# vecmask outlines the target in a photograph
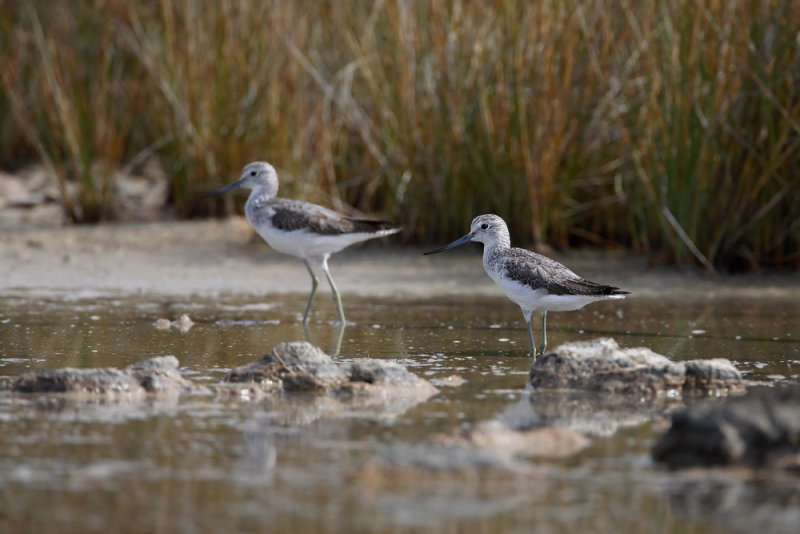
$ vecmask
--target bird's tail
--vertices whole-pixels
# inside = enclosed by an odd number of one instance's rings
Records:
[[[390,235],[401,231],[404,228],[395,226],[393,223],[387,221],[355,218],[349,218],[354,224],[354,231],[356,232],[375,233],[381,235]]]

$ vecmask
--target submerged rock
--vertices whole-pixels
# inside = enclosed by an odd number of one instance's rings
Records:
[[[644,347],[622,349],[612,338],[600,338],[590,341],[566,343],[540,358],[531,366],[529,383],[532,387],[540,389],[568,389],[653,397],[664,395],[691,394],[725,394],[743,389],[741,375],[731,362],[725,359],[695,360],[688,362],[674,362]]]
[[[800,470],[800,387],[752,392],[745,396],[734,398],[722,404],[701,403],[677,410],[671,415],[671,427],[655,444],[652,453],[655,460],[676,468],[693,466],[742,465],[752,467],[782,467]]]
[[[483,450],[490,450],[499,455],[513,457],[528,457],[561,458],[573,455],[588,446],[590,441],[587,437],[567,429],[559,427],[547,427],[517,428],[497,419],[491,419],[479,423],[453,436],[443,437],[440,441],[449,445],[459,447],[473,447]]]
[[[124,368],[64,369],[34,371],[12,378],[0,378],[0,393],[52,393],[64,395],[45,395],[35,398],[36,408],[50,410],[75,409],[125,413],[135,406],[174,405],[185,395],[212,396],[214,401],[243,400],[269,403],[274,418],[284,424],[306,424],[322,418],[358,417],[383,420],[395,417],[437,393],[436,388],[395,362],[365,359],[350,363],[337,362],[317,347],[306,342],[280,343],[267,355],[255,362],[231,370],[223,383],[198,385],[180,374],[178,360],[173,356],[152,358]]]
[[[90,402],[107,399],[127,401],[132,399],[199,394],[258,401],[272,395],[276,404],[276,410],[292,421],[310,421],[328,415],[355,414],[362,417],[391,418],[437,393],[436,388],[395,362],[365,359],[350,363],[337,362],[317,347],[305,342],[279,343],[270,353],[257,361],[231,370],[221,384],[196,384],[180,375],[178,359],[172,356],[152,358],[121,369],[113,368],[38,370],[5,380],[0,380],[0,391],[19,393],[49,393],[72,394],[71,399]],[[280,396],[276,393],[310,393],[314,395]]]
[[[729,360],[721,358],[716,358],[705,360],[694,360],[683,362],[686,370],[686,380],[683,386],[683,390],[712,395],[722,393],[739,391],[744,389],[740,373]]]
[[[483,479],[487,474],[497,470],[521,476],[535,472],[540,464],[529,463],[526,459],[558,459],[574,455],[589,445],[589,438],[564,428],[552,427],[514,427],[498,419],[488,419],[447,434],[438,434],[423,444],[411,445],[392,445],[382,452],[380,461],[373,466],[383,471],[388,470],[398,477],[403,477],[413,472],[417,482],[432,473],[459,473],[461,477],[476,477]]]
[[[563,426],[548,426],[531,410],[527,400],[523,398],[496,416],[461,427],[451,432],[437,434],[422,444],[410,446],[405,445],[391,446],[382,456],[386,463],[396,468],[408,468],[421,471],[474,473],[498,469],[518,474],[529,473],[534,469],[534,464],[525,460],[532,459],[540,460],[566,458],[579,452],[590,444],[590,438]]]
[[[195,391],[202,388],[197,386],[181,375],[179,369],[180,365],[178,359],[174,356],[162,356],[148,359],[126,367],[125,371],[132,375],[146,392],[158,394],[175,394],[183,392]]]
[[[298,391],[331,390],[347,382],[347,373],[322,350],[308,342],[293,342],[277,344],[270,353],[255,362],[232,369],[225,378],[224,382],[235,383],[256,383],[261,389],[268,390]]]
[[[277,344],[270,353],[257,361],[231,370],[222,383],[210,388],[219,395],[227,395],[252,400],[273,398],[276,405],[276,418],[286,424],[306,424],[324,417],[338,418],[356,416],[361,418],[390,419],[433,396],[438,391],[433,385],[410,372],[400,364],[383,360],[363,359],[350,363],[337,362],[320,349],[306,341]],[[308,393],[301,395],[292,395],[294,393]],[[290,395],[276,395],[284,392]]]
[[[398,363],[374,359],[360,359],[362,360],[345,365],[343,369],[347,377],[347,382],[335,390],[335,394],[341,398],[346,397],[380,395],[422,397],[426,398],[437,392],[436,388],[427,381],[410,372],[402,365]]]
[[[307,342],[293,342],[277,344],[270,353],[257,361],[231,370],[224,380],[229,383],[255,383],[261,389],[269,391],[302,392],[306,391],[328,392],[342,401],[364,396],[401,397],[419,402],[426,399],[437,392],[436,388],[427,381],[416,376],[398,363],[372,359],[362,359],[352,363],[338,363],[320,349]]]
[[[88,369],[66,368],[54,370],[39,370],[26,373],[8,383],[10,391],[20,393],[72,393],[96,396],[138,396],[150,393],[162,395],[176,395],[192,387],[192,383],[181,376],[178,361],[173,355],[148,359],[123,369],[111,368],[96,368]]]

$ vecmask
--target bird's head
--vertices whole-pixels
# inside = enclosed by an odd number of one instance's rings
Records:
[[[503,219],[496,215],[492,214],[486,214],[476,217],[471,224],[469,233],[447,245],[438,249],[424,253],[426,255],[442,252],[472,241],[490,245],[501,242],[507,246],[509,242],[508,231],[506,224]]]
[[[258,161],[250,163],[244,167],[238,180],[213,192],[202,196],[205,197],[219,195],[234,189],[241,188],[256,190],[263,189],[268,196],[273,197],[277,194],[278,188],[278,181],[277,174],[273,166],[266,162]]]

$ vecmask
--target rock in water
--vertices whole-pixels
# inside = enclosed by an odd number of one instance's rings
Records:
[[[437,391],[429,382],[412,373],[399,363],[366,358],[347,365],[344,369],[348,377],[348,383],[337,391],[338,396],[344,396],[364,394],[371,395],[376,393],[383,395],[390,393],[403,396],[422,396],[426,398]]]
[[[719,393],[734,392],[744,389],[740,373],[729,360],[721,358],[716,358],[705,360],[693,360],[684,362],[686,373],[686,380],[683,386],[683,390],[712,395]]]
[[[177,358],[170,356],[152,358],[121,369],[111,368],[40,370],[26,373],[15,378],[0,380],[0,390],[18,393],[50,393],[69,394],[75,399],[112,398],[116,400],[140,399],[150,395],[175,398],[181,395],[210,394],[254,400],[270,394],[300,392],[314,395],[297,395],[291,404],[303,404],[297,400],[302,398],[308,405],[305,411],[315,418],[327,413],[357,410],[362,414],[379,417],[391,417],[428,398],[438,391],[431,383],[415,375],[396,362],[371,359],[363,359],[350,363],[337,362],[316,346],[306,342],[277,344],[270,353],[257,361],[231,370],[221,384],[196,384],[181,375]]]
[[[593,340],[562,344],[536,361],[531,367],[529,384],[534,388],[549,389],[585,390],[627,395],[656,396],[670,394],[725,394],[743,389],[741,374],[727,359],[694,360],[689,362],[675,362],[647,348],[620,348],[616,341],[610,338],[600,338]]]
[[[347,374],[324,351],[307,342],[285,342],[277,344],[270,353],[255,362],[232,369],[225,378],[225,382],[238,383],[257,383],[264,389],[271,390],[302,391],[329,390],[342,385],[347,381]]]
[[[68,368],[32,371],[21,375],[12,381],[10,387],[11,391],[21,393],[71,393],[107,396],[137,396],[149,393],[162,394],[180,394],[182,390],[191,388],[191,382],[182,377],[179,371],[179,362],[173,355],[148,359],[123,369],[111,368],[96,368],[86,369]]]
[[[197,389],[197,386],[180,374],[180,365],[178,360],[174,355],[150,358],[126,367],[125,371],[131,374],[148,393],[172,395]]]
[[[785,389],[756,391],[744,396],[731,399],[723,404],[700,403],[672,412],[670,429],[655,444],[652,453],[654,459],[675,468],[695,466],[742,465],[753,467],[784,467],[796,469],[800,468],[800,387],[796,386]]]
[[[423,399],[437,392],[434,386],[410,372],[403,366],[394,362],[371,359],[362,359],[357,362],[347,364],[336,362],[320,349],[307,342],[292,342],[276,344],[271,353],[257,361],[231,370],[224,381],[232,383],[257,383],[261,388],[269,390],[278,389],[285,391],[328,391],[340,398],[364,395],[387,395],[411,397]]]

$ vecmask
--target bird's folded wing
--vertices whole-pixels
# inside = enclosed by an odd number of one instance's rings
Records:
[[[505,269],[509,278],[533,289],[544,289],[549,293],[555,295],[576,295],[597,296],[619,294],[618,288],[606,285],[598,284],[580,277],[569,269],[555,261],[543,257],[540,261],[537,256],[529,252],[530,256],[524,255],[508,257],[505,260]]]
[[[272,205],[274,212],[271,220],[273,227],[280,230],[289,231],[305,229],[321,235],[337,235],[362,232],[373,233],[381,230],[394,228],[391,224],[384,221],[379,221],[357,218],[352,218],[315,204],[308,203],[287,199],[274,199]]]

